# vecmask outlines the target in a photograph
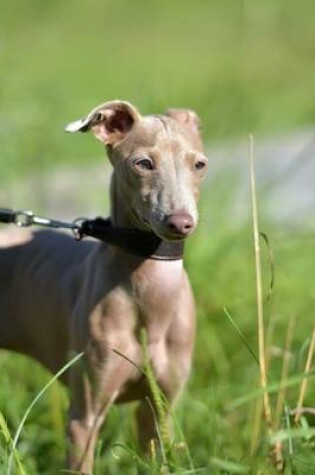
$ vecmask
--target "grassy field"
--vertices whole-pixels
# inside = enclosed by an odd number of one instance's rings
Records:
[[[258,365],[224,311],[225,306],[248,344],[257,353],[256,309],[255,304],[255,276],[250,225],[231,230],[219,213],[214,189],[212,193],[205,193],[203,219],[199,231],[189,244],[186,262],[198,302],[198,332],[192,376],[175,413],[176,426],[181,429],[176,441],[185,439],[195,468],[203,469],[199,471],[180,471],[176,473],[232,474],[237,473],[269,474],[276,473],[268,458],[269,445],[265,424],[260,412],[255,415],[261,395],[255,393],[258,387]],[[315,246],[313,236],[304,234],[290,235],[289,231],[271,227],[264,223],[263,230],[267,232],[271,241],[275,262],[275,282],[271,302],[264,304],[270,338],[267,350],[271,360],[269,370],[270,384],[280,379],[288,322],[296,316],[293,344],[289,351],[289,376],[302,375],[314,320],[314,284]],[[65,445],[63,428],[68,398],[63,387],[55,383],[33,409],[22,432],[18,448],[27,474],[56,474],[62,468]],[[0,407],[10,429],[14,433],[28,405],[50,377],[40,367],[24,358],[1,353]],[[112,409],[101,438],[96,474],[136,474],[136,462],[129,450],[135,448],[135,430],[133,422],[133,405]],[[286,474],[312,474],[315,467],[314,450],[314,437],[307,431],[293,441],[293,455],[289,457],[289,442],[284,442],[284,453],[287,458]],[[301,379],[286,391],[286,404],[289,409],[296,407]],[[263,247],[264,295],[268,295],[270,275],[270,267],[267,252]],[[0,435],[0,459],[3,463],[3,473],[10,447]],[[304,406],[314,407],[314,378],[311,377]],[[314,415],[305,414],[304,425],[314,426]],[[278,389],[271,395],[274,419]],[[179,466],[189,469],[184,450]],[[288,421],[281,417],[281,429],[288,429]],[[256,435],[258,421],[262,420],[260,429]],[[126,448],[117,447],[118,442]],[[291,416],[290,424],[295,427]]]
[[[252,131],[257,137],[314,124],[315,63],[314,2],[286,0],[173,2],[161,0],[129,2],[125,0],[53,1],[0,0],[0,144],[0,187],[28,174],[61,164],[80,166],[95,162],[102,152],[97,144],[85,136],[77,141],[70,140],[62,131],[64,124],[86,112],[92,106],[107,99],[120,98],[131,100],[144,112],[161,112],[168,106],[192,107],[201,115],[206,143],[245,136]],[[198,310],[198,330],[193,372],[174,415],[177,431],[178,448],[178,474],[274,474],[275,469],[269,458],[271,441],[284,439],[285,474],[315,474],[314,399],[314,378],[310,376],[304,406],[312,409],[296,427],[290,412],[296,405],[314,323],[315,284],[314,280],[315,246],[313,234],[270,223],[261,217],[261,228],[269,237],[274,257],[275,279],[271,299],[267,300],[271,273],[267,247],[262,243],[263,287],[266,322],[273,428],[269,435],[261,412],[257,362],[248,347],[257,355],[255,272],[250,219],[237,225],[232,223],[229,212],[233,198],[233,177],[226,176],[204,189],[201,207],[201,226],[187,246],[186,264],[195,292]],[[68,397],[65,389],[55,382],[33,408],[21,433],[17,451],[27,475],[52,475],[62,472],[65,447],[64,426]],[[0,410],[13,437],[28,406],[51,376],[35,363],[22,357],[0,352]],[[136,474],[135,430],[132,405],[111,409],[99,446],[95,475]],[[276,407],[279,390],[273,386],[280,378],[285,353],[288,357],[290,384],[285,395],[287,412],[277,425]],[[5,474],[11,449],[10,440],[0,419],[0,475]],[[292,345],[284,351],[288,325],[295,321]],[[148,473],[162,473],[152,468]],[[262,206],[265,197],[258,197]],[[185,447],[189,448],[191,463]]]

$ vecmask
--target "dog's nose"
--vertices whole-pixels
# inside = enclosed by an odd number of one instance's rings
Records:
[[[194,222],[192,216],[186,213],[176,213],[169,216],[166,221],[166,224],[169,230],[173,234],[175,234],[183,237],[188,235],[193,228],[194,226]]]

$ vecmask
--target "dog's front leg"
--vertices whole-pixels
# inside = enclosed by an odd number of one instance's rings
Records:
[[[81,369],[72,370],[71,379],[71,400],[67,430],[68,440],[68,448],[67,467],[80,473],[85,474],[91,474],[93,469],[94,461],[94,453],[98,435],[101,426],[114,397],[104,400],[101,406],[93,393],[90,377]]]
[[[68,437],[69,441],[68,460],[68,467],[72,470],[76,470],[83,474],[92,474],[94,463],[94,454],[100,428],[109,409],[112,403],[112,400],[108,400],[97,412],[87,415],[83,415],[78,412],[76,408],[72,407],[70,411],[70,416],[68,424]]]
[[[87,371],[82,368],[84,364],[74,370],[71,379],[71,384],[72,398],[68,428],[69,449],[68,454],[68,468],[72,470],[76,470],[84,474],[91,474],[93,469],[94,461],[94,453],[99,431],[111,406],[118,396],[122,388],[128,379],[137,371],[129,361],[111,351],[106,356],[102,354],[101,361],[98,365],[93,365],[94,369],[89,365],[90,370]]]
[[[91,419],[85,417],[81,417],[75,414],[75,410],[72,409],[68,426],[68,439],[70,445],[68,451],[68,460],[67,465],[69,469],[84,474],[91,474],[93,469],[94,461],[94,454],[95,446],[99,429],[91,424]]]

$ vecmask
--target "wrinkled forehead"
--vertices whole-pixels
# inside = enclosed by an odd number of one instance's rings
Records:
[[[168,150],[184,151],[191,150],[202,151],[201,142],[196,133],[191,133],[188,128],[183,126],[167,116],[157,115],[144,116],[136,125],[120,145],[117,145],[116,150],[122,152],[125,156],[136,150],[152,149],[157,148]]]

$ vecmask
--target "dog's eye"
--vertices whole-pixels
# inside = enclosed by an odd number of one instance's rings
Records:
[[[152,160],[148,158],[143,158],[145,159],[139,159],[135,162],[135,166],[139,169],[147,171],[150,171],[154,169],[154,166]]]
[[[195,164],[194,166],[195,170],[199,171],[205,169],[207,165],[208,164],[204,161],[200,160],[198,160]]]

